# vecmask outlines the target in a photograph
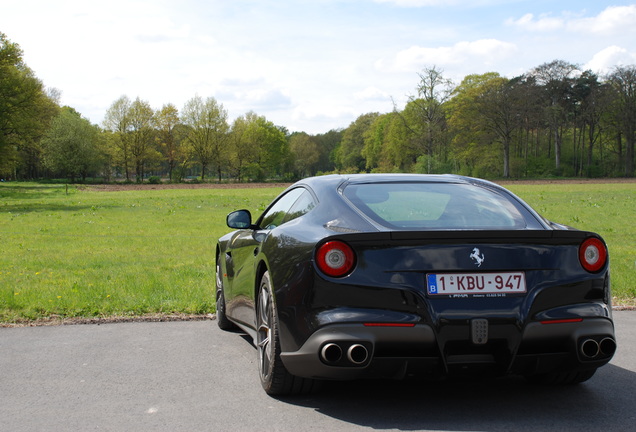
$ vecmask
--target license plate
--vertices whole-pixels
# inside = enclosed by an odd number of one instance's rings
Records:
[[[498,272],[496,273],[451,273],[427,274],[427,291],[429,295],[474,296],[495,297],[510,294],[521,294],[526,293],[526,287],[525,274],[522,272]]]

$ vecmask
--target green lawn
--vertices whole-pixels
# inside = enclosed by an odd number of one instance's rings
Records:
[[[605,239],[609,248],[611,264],[612,286],[615,303],[634,305],[636,296],[636,183],[602,183],[564,184],[553,183],[540,185],[505,185],[509,189],[518,195],[545,217],[553,221],[580,229],[597,232]]]
[[[0,320],[4,322],[53,316],[68,317],[85,317],[158,313],[177,313],[198,314],[214,312],[214,254],[215,240],[226,231],[225,215],[236,208],[246,208],[257,213],[282,189],[220,189],[156,190],[117,192],[81,191],[71,187],[67,196],[64,186],[13,184],[0,186],[0,239],[3,249],[0,259]]]
[[[214,312],[214,241],[228,230],[225,224],[225,215],[234,209],[247,208],[257,216],[269,201],[281,191],[281,187],[226,189],[183,189],[105,192],[30,183],[1,183],[0,188],[0,241],[3,250],[0,256],[0,323],[51,317],[91,317],[181,313],[201,314]],[[636,210],[636,183],[629,184],[541,185],[514,185],[508,187],[546,216],[558,222],[601,233],[610,245],[614,294],[620,303],[632,303],[636,295],[636,228],[633,221]]]

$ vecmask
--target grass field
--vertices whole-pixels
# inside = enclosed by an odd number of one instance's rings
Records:
[[[552,184],[514,185],[505,186],[523,199],[545,217],[553,221],[574,227],[578,229],[596,232],[603,236],[609,247],[613,295],[615,299],[615,304],[633,305],[636,297],[636,183],[568,184],[550,183]]]
[[[13,184],[0,186],[0,240],[3,250],[0,260],[0,321],[31,320],[49,316],[70,317],[183,313],[202,314],[215,311],[213,291],[214,277],[214,250],[216,238],[226,231],[225,215],[235,208],[262,209],[281,189],[161,190],[115,192],[91,192],[69,188],[68,195],[64,186]]]
[[[0,258],[0,322],[16,322],[46,318],[133,316],[148,314],[204,314],[214,312],[214,241],[227,230],[224,217],[231,210],[245,207],[257,215],[283,188],[175,189],[104,192],[65,186],[22,183],[1,183],[0,188],[0,240],[2,247]],[[618,303],[633,304],[636,293],[636,228],[633,220],[636,213],[636,183],[620,184],[556,184],[507,186],[550,219],[582,229],[597,231],[606,238],[610,248],[614,294]]]

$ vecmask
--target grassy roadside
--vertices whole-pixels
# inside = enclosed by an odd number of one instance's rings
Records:
[[[0,255],[0,323],[45,319],[74,318],[160,316],[192,316],[212,313],[215,309],[213,294],[215,240],[226,231],[225,215],[236,208],[247,208],[257,215],[282,188],[173,189],[100,192],[56,185],[10,183],[0,185],[0,241],[3,249]],[[585,184],[507,185],[511,190],[527,201],[545,216],[556,221],[603,234],[610,247],[614,295],[618,304],[633,304],[636,297],[636,228],[632,222],[636,210],[636,183],[623,184]]]

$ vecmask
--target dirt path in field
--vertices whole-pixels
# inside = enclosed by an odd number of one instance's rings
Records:
[[[610,184],[614,183],[619,184],[636,183],[636,178],[601,178],[589,179],[554,179],[532,180],[496,180],[495,183],[502,185],[513,185],[517,184],[522,185],[526,184],[529,185],[552,184]]]
[[[184,189],[229,189],[252,188],[273,188],[278,187],[282,188],[291,185],[291,183],[223,183],[219,184],[215,183],[174,183],[150,184],[146,183],[142,184],[134,184],[112,183],[113,184],[91,185],[82,185],[77,188],[90,191],[121,191],[144,190]]]
[[[156,184],[134,184],[112,183],[113,184],[91,185],[82,185],[77,187],[81,189],[91,191],[117,191],[140,190],[184,189],[230,189],[253,188],[284,188],[289,186],[293,183],[178,183],[172,184],[168,183]],[[598,179],[560,179],[538,180],[498,180],[493,182],[502,185],[529,185],[552,184],[591,184],[632,183],[636,184],[636,178],[602,178]]]

